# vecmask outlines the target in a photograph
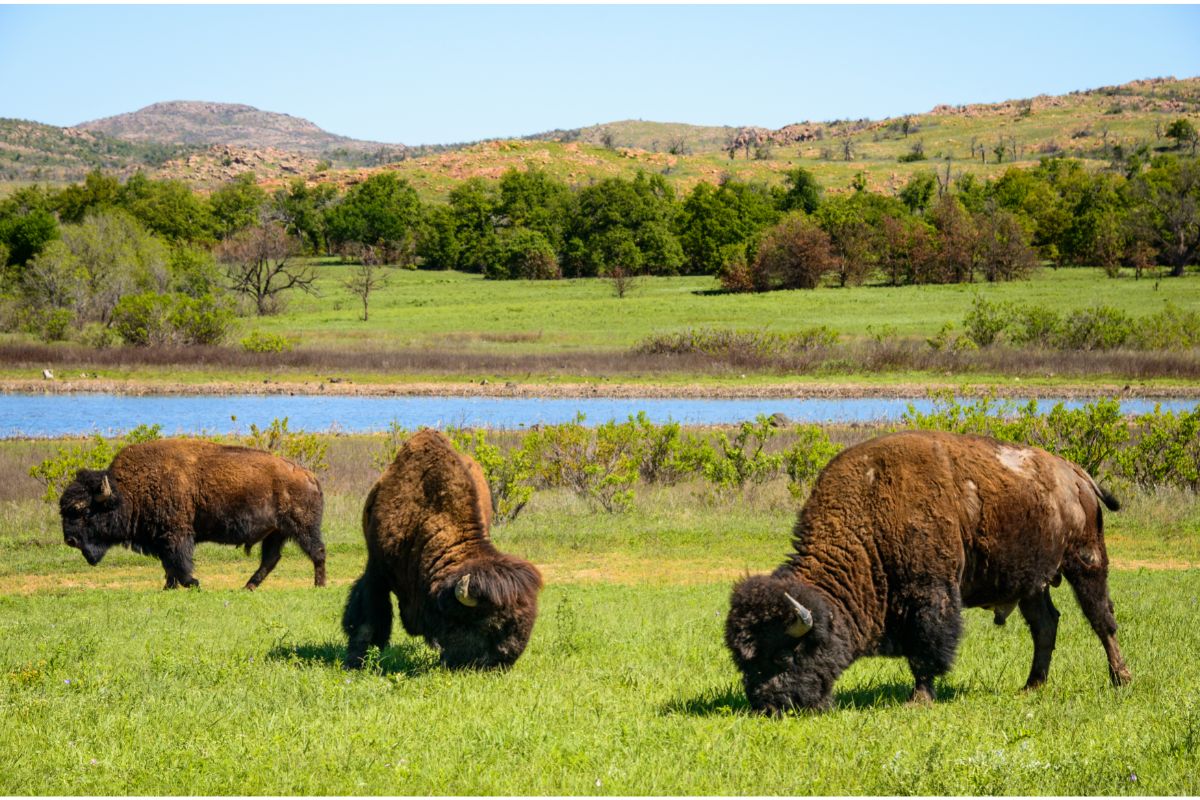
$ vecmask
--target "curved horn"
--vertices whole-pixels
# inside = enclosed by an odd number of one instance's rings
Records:
[[[109,499],[113,493],[107,474],[102,479],[100,490],[100,497],[103,499]]]
[[[474,607],[478,605],[478,600],[471,597],[469,593],[470,577],[470,572],[462,576],[457,583],[454,590],[456,599],[463,605],[469,607]]]
[[[796,615],[796,619],[787,627],[785,632],[792,637],[799,638],[807,634],[813,628],[813,617],[811,611],[801,604],[789,594],[784,591],[784,595],[795,611]]]

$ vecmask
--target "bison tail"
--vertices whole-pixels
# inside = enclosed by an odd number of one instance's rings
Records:
[[[1110,511],[1118,511],[1121,507],[1121,503],[1111,492],[1104,488],[1097,486],[1099,490],[1099,497]]]

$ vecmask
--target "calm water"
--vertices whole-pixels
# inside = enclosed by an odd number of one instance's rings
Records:
[[[590,425],[644,411],[655,422],[675,421],[686,424],[736,423],[763,414],[781,413],[800,422],[857,422],[898,420],[911,402],[921,411],[931,410],[931,401],[888,398],[842,399],[623,399],[601,398],[566,399],[430,397],[212,396],[34,395],[0,394],[0,437],[69,435],[98,431],[106,435],[120,433],[142,423],[161,424],[164,434],[246,432],[252,422],[263,428],[275,417],[288,417],[291,430],[338,430],[357,432],[384,430],[393,419],[406,428],[460,426],[511,428],[568,421],[582,411]],[[1131,400],[1121,403],[1125,414],[1153,411],[1154,400]],[[1200,399],[1160,401],[1165,410],[1191,410]],[[1039,400],[1040,407],[1049,410],[1056,400]],[[1070,401],[1067,406],[1079,407],[1083,401]]]

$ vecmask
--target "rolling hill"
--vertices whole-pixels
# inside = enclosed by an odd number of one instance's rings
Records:
[[[312,182],[355,183],[380,170],[394,171],[411,182],[426,199],[442,198],[459,182],[474,177],[495,178],[508,168],[539,168],[575,185],[643,170],[658,172],[683,192],[700,181],[717,182],[725,178],[778,182],[784,170],[801,164],[833,191],[846,191],[856,179],[875,191],[897,191],[915,172],[934,170],[994,177],[1013,165],[1031,166],[1043,157],[1057,155],[1079,158],[1099,167],[1141,147],[1162,151],[1173,143],[1163,135],[1170,122],[1184,116],[1200,124],[1200,78],[1155,78],[1057,96],[1041,96],[989,104],[945,105],[903,117],[795,123],[776,130],[752,126],[702,126],[634,120],[463,145],[405,146],[363,141],[328,133],[307,120],[241,105],[198,102],[162,102],[131,113],[61,128],[17,120],[0,120],[0,183],[78,181],[89,169],[100,168],[123,175],[140,168],[208,189],[243,172],[253,171],[264,185],[274,186],[299,177]]]

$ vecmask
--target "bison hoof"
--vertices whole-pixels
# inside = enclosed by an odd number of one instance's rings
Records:
[[[244,587],[244,590],[249,591],[253,591],[258,588],[258,584],[251,582],[247,582]]]
[[[1122,664],[1118,668],[1110,670],[1110,676],[1113,686],[1117,687],[1129,684],[1132,680],[1132,675],[1128,668]]]

